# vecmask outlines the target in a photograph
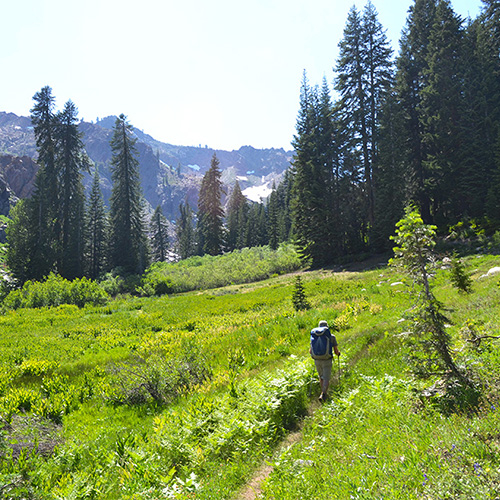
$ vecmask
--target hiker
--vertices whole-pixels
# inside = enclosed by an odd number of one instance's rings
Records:
[[[311,329],[311,340],[309,353],[314,360],[319,377],[321,392],[319,399],[320,402],[325,402],[327,398],[327,393],[331,376],[333,355],[332,349],[336,356],[340,356],[340,352],[338,348],[336,337],[331,334],[327,321],[321,320],[317,328]]]

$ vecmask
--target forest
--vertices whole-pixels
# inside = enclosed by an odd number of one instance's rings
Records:
[[[178,258],[207,254],[216,255],[237,249],[268,244],[274,249],[282,242],[293,241],[312,266],[327,265],[357,256],[390,250],[390,237],[407,204],[419,206],[425,223],[437,225],[440,234],[449,238],[492,236],[500,227],[500,76],[499,3],[487,0],[478,19],[460,19],[449,1],[418,0],[411,6],[396,58],[371,1],[360,11],[354,5],[349,12],[334,69],[332,89],[326,77],[320,86],[310,83],[304,70],[295,135],[293,162],[282,183],[275,187],[265,204],[248,202],[236,183],[227,194],[215,155],[201,185],[198,207],[181,204],[176,223],[166,222],[159,205],[152,215],[146,213],[138,177],[138,162],[130,123],[123,114],[116,123],[112,143],[113,193],[109,209],[103,204],[97,169],[94,184],[86,200],[81,183],[82,172],[92,170],[77,128],[77,107],[69,100],[62,111],[56,112],[50,86],[35,93],[32,114],[40,166],[34,195],[14,208],[8,230],[7,266],[19,284],[55,272],[68,279],[85,276],[94,279],[110,271],[141,274],[151,262],[165,260],[171,251]],[[223,194],[228,196],[225,206],[220,202]]]

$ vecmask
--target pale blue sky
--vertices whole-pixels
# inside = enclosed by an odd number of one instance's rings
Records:
[[[361,11],[366,1],[342,0],[47,0],[1,0],[2,26],[0,33],[0,110],[28,116],[34,93],[47,84],[51,86],[59,109],[71,98],[79,109],[79,117],[89,121],[112,114],[125,113],[132,124],[159,140],[179,145],[203,145],[223,149],[237,149],[241,146],[289,148],[295,129],[302,72],[306,70],[311,83],[320,83],[324,75],[330,83],[349,8],[355,4]],[[412,0],[372,0],[390,40],[396,48]],[[462,16],[477,17],[482,5],[480,0],[451,0],[455,11]]]

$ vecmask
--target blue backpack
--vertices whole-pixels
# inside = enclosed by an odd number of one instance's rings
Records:
[[[332,338],[331,333],[328,327],[315,327],[311,332],[311,354],[312,358],[317,359],[329,359],[333,357],[332,350]]]

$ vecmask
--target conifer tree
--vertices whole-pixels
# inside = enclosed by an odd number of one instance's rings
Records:
[[[180,215],[176,222],[176,226],[177,250],[182,260],[185,259],[196,254],[195,245],[195,235],[193,223],[193,214],[188,202],[187,204],[180,203],[179,210]]]
[[[21,199],[10,211],[10,220],[5,230],[8,244],[7,246],[6,263],[10,271],[19,284],[24,284],[27,280],[39,278],[36,274],[36,269],[33,265],[33,249],[36,244],[36,233],[32,232],[33,224],[32,215],[37,212],[31,209],[30,199]]]
[[[152,260],[156,262],[166,261],[169,244],[168,229],[168,223],[164,215],[163,216],[161,205],[158,205],[155,210],[151,219],[150,226]]]
[[[466,211],[464,193],[461,189],[463,170],[463,157],[461,150],[464,137],[461,132],[461,102],[463,90],[463,81],[461,60],[463,52],[463,36],[460,19],[454,13],[447,0],[440,0],[437,5],[432,26],[429,33],[429,46],[425,57],[427,70],[426,82],[421,90],[420,113],[423,152],[422,167],[427,196],[431,203],[432,215],[435,222],[442,226],[445,220],[457,221]]]
[[[311,307],[309,302],[307,299],[305,291],[302,280],[300,275],[296,276],[293,290],[292,295],[292,301],[295,311],[307,310]]]
[[[142,273],[148,265],[148,250],[144,220],[144,213],[142,193],[139,178],[137,151],[135,147],[136,140],[133,136],[133,128],[122,113],[116,120],[111,141],[111,147],[113,155],[111,162],[113,187],[110,202],[111,228],[112,237],[111,248],[112,267],[121,267],[125,272]]]
[[[245,221],[241,221],[242,214],[244,213],[243,206],[248,203],[241,190],[239,183],[236,181],[228,201],[226,222],[227,228],[227,238],[226,245],[228,250],[231,251],[241,247],[240,244],[242,240],[241,233],[245,231]]]
[[[273,181],[272,191],[269,197],[267,207],[267,215],[268,225],[267,229],[270,248],[274,250],[278,249],[279,239],[278,210],[278,196],[276,192],[276,187]]]
[[[409,15],[400,42],[400,50],[397,62],[397,72],[396,76],[398,95],[404,114],[404,139],[406,146],[406,160],[410,177],[409,188],[411,198],[419,205],[423,220],[427,223],[431,223],[431,202],[427,190],[423,163],[425,159],[425,151],[422,139],[422,128],[421,111],[422,89],[427,85],[428,75],[428,62],[429,42],[431,29],[434,24],[437,0],[416,0],[409,10]]]
[[[365,215],[368,227],[373,228],[375,221],[375,196],[377,157],[379,149],[379,134],[381,109],[392,83],[393,74],[391,57],[392,53],[384,31],[377,17],[377,13],[372,3],[368,2],[361,16],[354,6],[350,10],[343,38],[339,45],[340,54],[337,66],[336,90],[342,95],[339,105],[342,128],[348,132],[347,142],[350,154],[355,156],[355,161],[361,166],[363,187],[365,194]]]
[[[324,147],[331,142],[331,128],[325,124],[330,120],[331,108],[327,89],[324,84],[320,95],[318,87],[311,88],[304,72],[301,89],[299,114],[296,127],[297,132],[293,142],[295,153],[292,166],[293,179],[291,208],[293,223],[293,233],[304,257],[312,259],[313,265],[322,265],[331,261],[333,256],[331,250],[333,241],[332,232],[332,226],[329,222],[331,218],[331,205],[330,197],[331,193],[332,165],[331,151]]]
[[[394,232],[395,225],[403,216],[404,208],[408,201],[407,178],[407,165],[405,153],[405,144],[403,135],[401,131],[404,127],[404,119],[402,109],[399,105],[397,96],[394,91],[386,100],[382,111],[379,134],[379,149],[377,165],[377,196],[375,202],[375,223],[371,241],[373,249],[380,252],[391,249],[390,237]]]
[[[199,195],[198,206],[198,225],[197,229],[199,250],[201,254],[217,255],[222,252],[224,242],[223,225],[223,220],[224,212],[221,201],[222,196],[224,193],[219,166],[220,163],[214,152],[210,167],[203,177]]]
[[[276,194],[278,210],[277,220],[278,228],[278,241],[281,242],[289,241],[291,237],[291,228],[292,224],[290,206],[292,194],[292,179],[289,168],[285,173],[283,181],[278,186],[276,190]]]
[[[77,107],[69,100],[63,110],[57,114],[56,140],[57,148],[56,163],[59,181],[58,224],[60,228],[59,246],[60,246],[58,270],[63,277],[70,279],[83,276],[84,234],[84,206],[85,200],[82,179],[82,170],[88,170],[90,161],[85,152],[82,139],[82,134],[78,131],[77,120]]]
[[[59,181],[56,166],[56,116],[54,110],[55,99],[49,86],[45,86],[33,96],[34,104],[31,110],[31,120],[33,125],[40,167],[36,176],[34,194],[24,208],[29,226],[29,237],[26,241],[25,256],[29,261],[26,277],[33,279],[41,279],[54,269],[57,259],[55,243],[59,240],[58,227],[56,223],[58,215],[58,187]]]
[[[108,245],[108,236],[109,226],[102,194],[100,187],[100,179],[97,169],[94,175],[91,189],[87,203],[86,216],[86,273],[90,278],[94,279],[98,278],[107,267]]]

